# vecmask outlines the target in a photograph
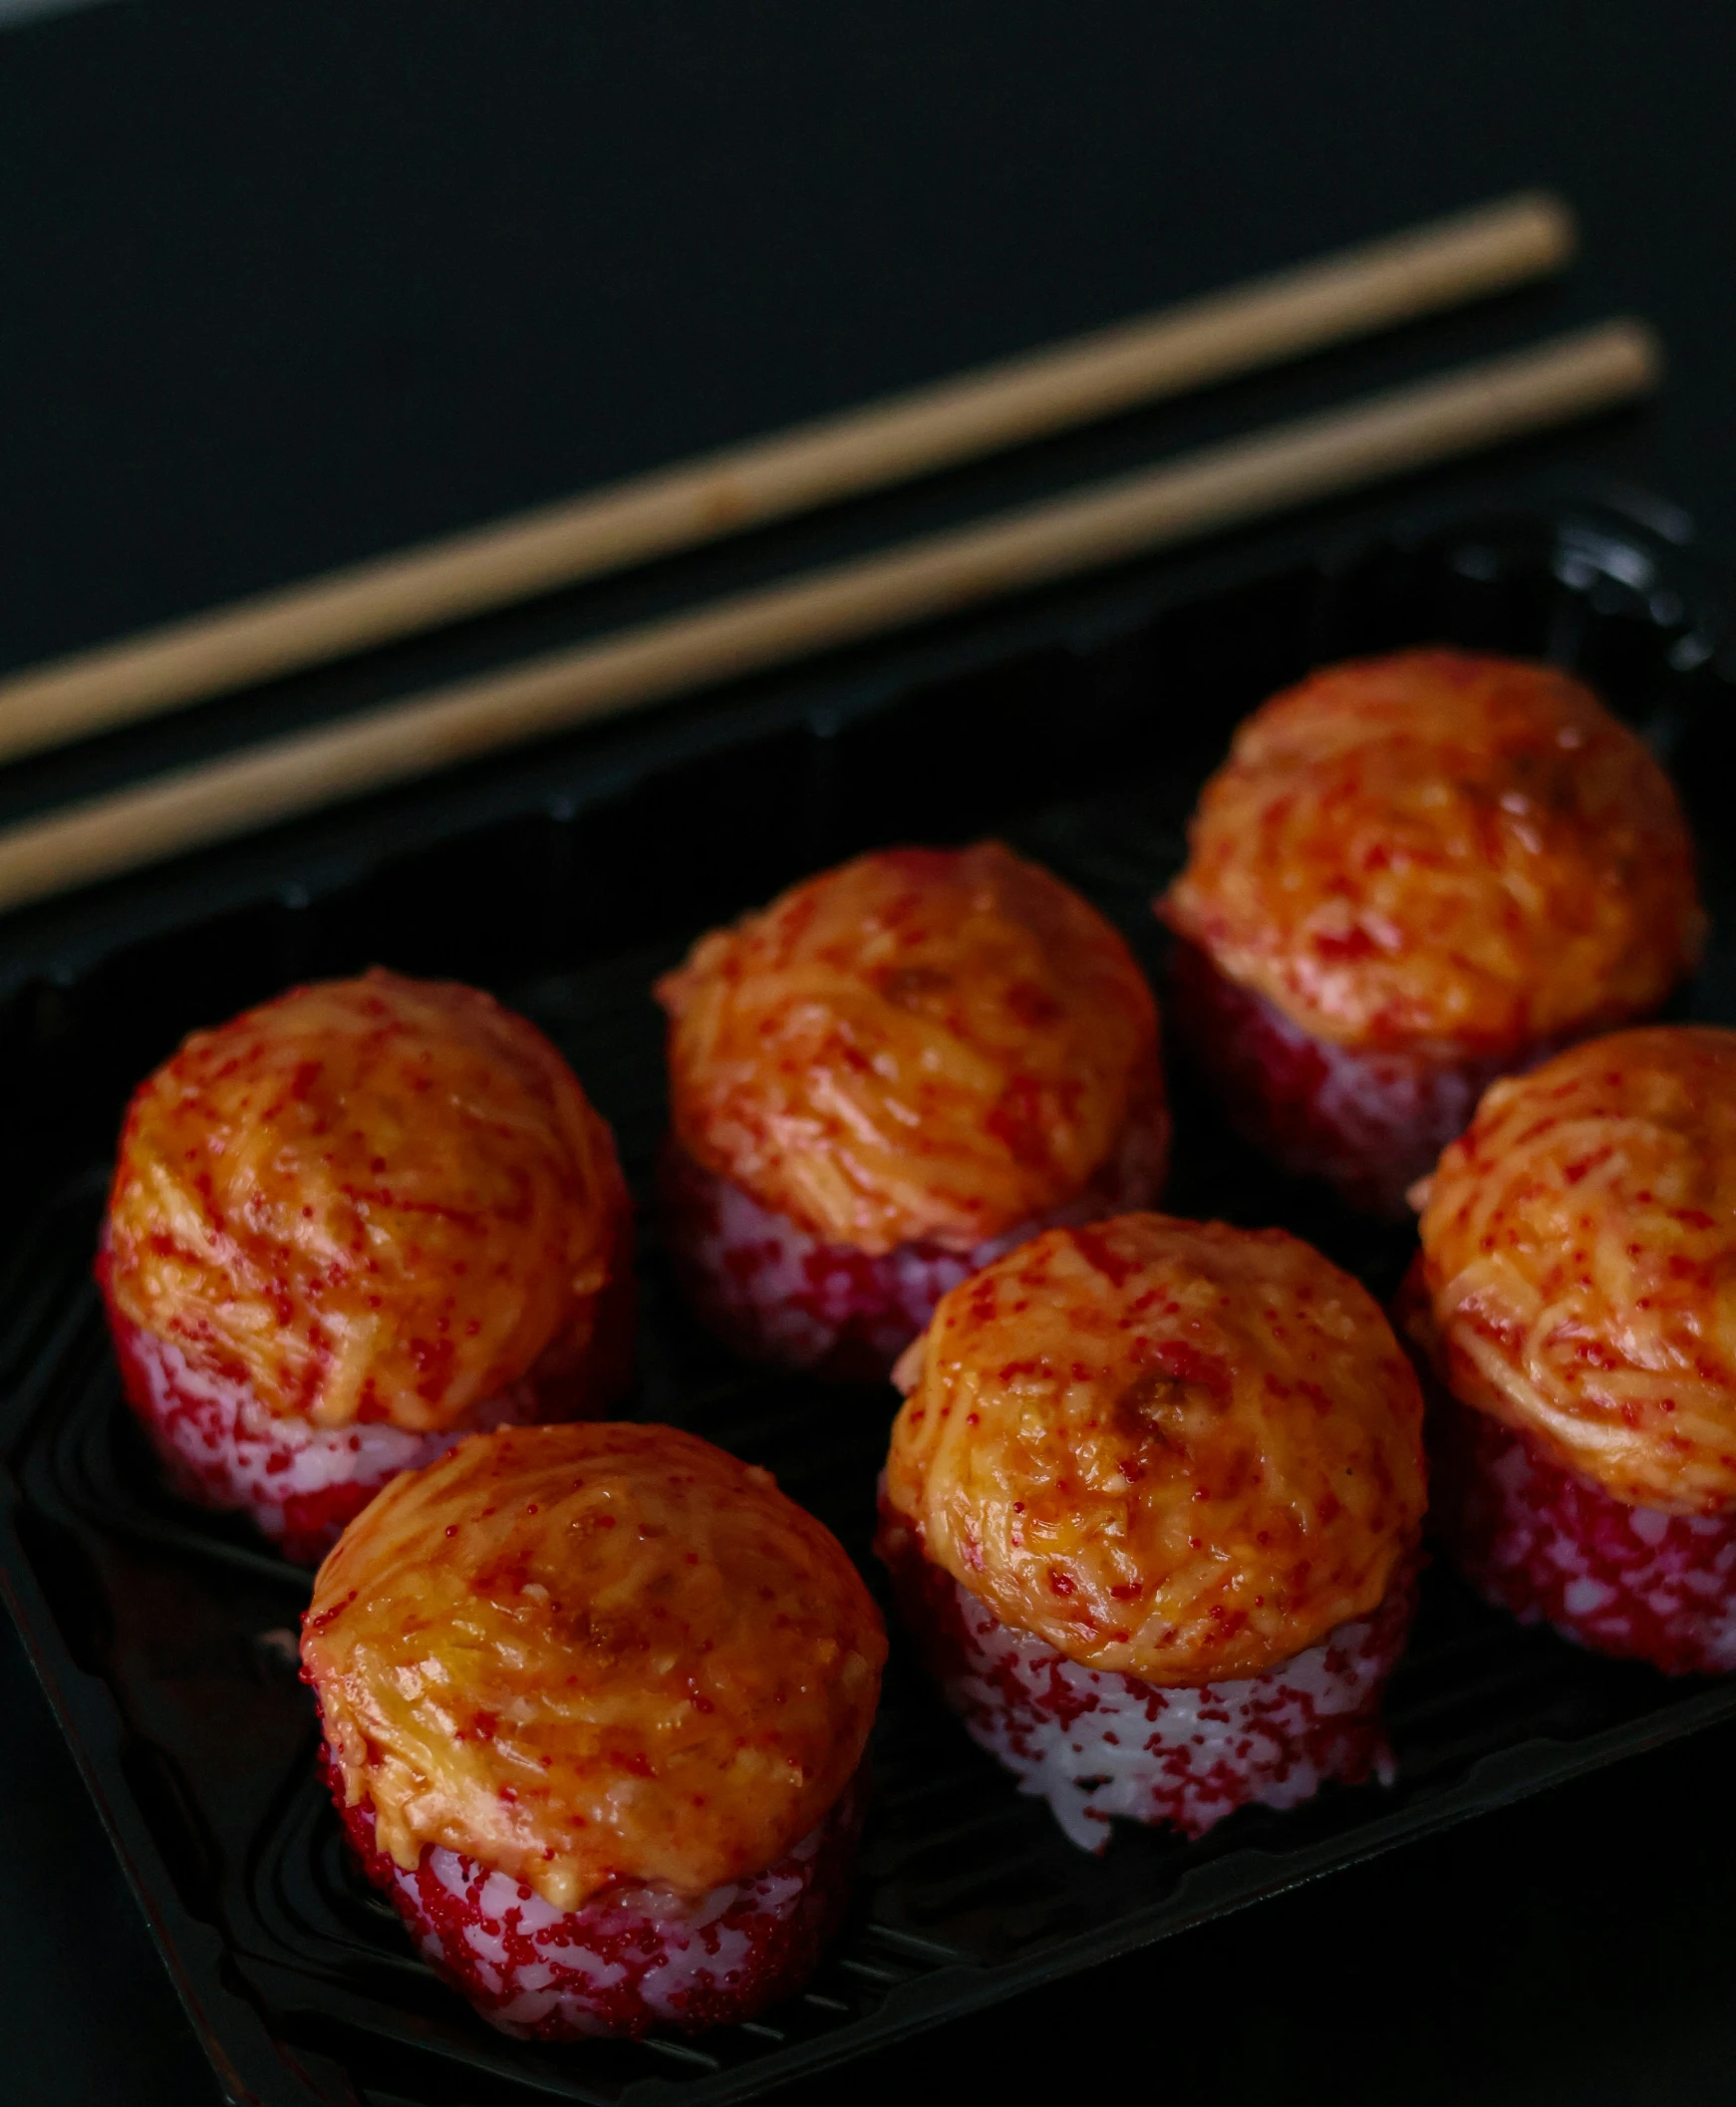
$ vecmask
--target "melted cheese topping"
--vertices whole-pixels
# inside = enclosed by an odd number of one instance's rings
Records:
[[[1414,1372],[1367,1291],[1294,1237],[1138,1213],[1088,1228],[1049,1231],[950,1292],[898,1372],[910,1389],[892,1434],[887,1497],[933,1559],[1012,1627],[1039,1636],[1074,1661],[1174,1686],[1253,1675],[1301,1654],[1341,1623],[1375,1608],[1418,1535],[1424,1504],[1420,1393]]]
[[[573,1908],[615,1881],[650,1884],[691,1897],[763,1869],[820,1822],[858,1766],[875,1711],[886,1641],[876,1609],[842,1548],[820,1523],[777,1491],[770,1475],[670,1427],[590,1423],[508,1429],[469,1437],[428,1470],[399,1476],[350,1527],[319,1573],[301,1649],[350,1804],[371,1803],[383,1849],[408,1870],[427,1843],[446,1847],[523,1881],[557,1908]]]
[[[1641,744],[1580,684],[1552,668],[1441,651],[1418,651],[1326,669],[1265,705],[1240,728],[1228,761],[1207,784],[1192,825],[1190,862],[1158,910],[1173,927],[1205,948],[1226,977],[1259,991],[1313,1037],[1368,1050],[1423,1044],[1450,1054],[1504,1053],[1647,1014],[1695,961],[1703,935],[1687,831],[1669,781]]]
[[[1163,1123],[1155,1002],[1123,940],[1087,903],[1042,870],[991,842],[962,851],[900,850],[873,854],[807,881],[732,929],[710,934],[657,990],[668,1012],[675,1132],[695,1159],[821,1239],[878,1255],[917,1239],[964,1251],[1073,1197],[1110,1158],[1135,1112]]]
[[[596,1298],[625,1255],[629,1207],[611,1136],[557,1051],[533,1028],[475,990],[373,973],[361,980],[309,986],[191,1039],[136,1092],[124,1129],[108,1217],[106,1266],[111,1294],[127,1318],[205,1364],[246,1382],[266,1408],[329,1427],[376,1419],[418,1431],[446,1429],[550,1354],[579,1355],[589,1342]]]
[[[1447,1386],[1465,1403],[1538,1437],[1555,1458],[1628,1503],[1693,1515],[1736,1509],[1736,1032],[1663,1026],[1591,1041],[1487,1091],[1470,1130],[1446,1151],[1427,1191],[1412,1325]]]

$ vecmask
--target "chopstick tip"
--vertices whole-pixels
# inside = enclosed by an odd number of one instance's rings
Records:
[[[1540,268],[1564,268],[1575,260],[1580,248],[1580,228],[1577,216],[1568,200],[1557,191],[1540,187],[1519,192],[1509,201],[1513,210],[1529,222],[1529,228],[1536,245]]]
[[[1635,393],[1651,393],[1661,384],[1667,369],[1667,356],[1661,333],[1648,321],[1638,316],[1621,316],[1607,325],[1608,336],[1624,356],[1631,370]]]

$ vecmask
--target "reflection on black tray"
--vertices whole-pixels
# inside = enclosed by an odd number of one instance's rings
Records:
[[[308,1582],[235,1522],[203,1516],[160,1491],[146,1447],[122,1406],[89,1274],[106,1150],[125,1090],[182,1035],[298,978],[351,972],[371,962],[479,981],[534,1018],[569,1054],[643,1192],[663,1123],[661,1024],[648,984],[698,929],[870,842],[1002,833],[1094,898],[1157,970],[1161,943],[1148,901],[1180,860],[1186,810],[1240,713],[1312,660],[1435,638],[1567,658],[1666,749],[1696,813],[1728,766],[1723,685],[1696,639],[1710,616],[1658,574],[1673,558],[1634,529],[1562,515],[1377,546],[1356,564],[1252,578],[1093,647],[1025,652],[934,690],[862,696],[843,716],[803,703],[701,755],[660,753],[654,730],[633,781],[380,862],[341,892],[264,903],[134,946],[66,988],[24,990],[0,1021],[20,1102],[36,1105],[37,1173],[56,1182],[0,1300],[1,1440],[8,1477],[0,1560],[22,1626],[193,2012],[233,2093],[289,2102],[502,2100],[726,2099],[1180,1928],[1736,1708],[1736,1686],[1683,1684],[1586,1655],[1480,1608],[1438,1567],[1386,1709],[1400,1770],[1396,1789],[1334,1789],[1288,1815],[1248,1808],[1197,1844],[1121,1825],[1104,1860],[1082,1856],[942,1711],[897,1642],[873,1751],[876,1797],[851,1924],[809,1991],[761,2021],[701,2038],[543,2049],[492,2034],[412,1956],[393,1912],[352,1874],[311,1766],[316,1730],[293,1651]],[[697,1333],[674,1302],[647,1222],[639,1416],[675,1421],[770,1468],[879,1581],[866,1550],[894,1396],[746,1369]],[[1409,1234],[1366,1225],[1268,1172],[1231,1141],[1179,1076],[1174,1211],[1293,1227],[1385,1295],[1407,1259]],[[1730,875],[1701,827],[1719,942],[1686,1008],[1729,1018]]]

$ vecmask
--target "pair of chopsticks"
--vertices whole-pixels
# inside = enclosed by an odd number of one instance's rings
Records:
[[[0,830],[0,909],[38,898],[360,795],[504,747],[1130,558],[1605,410],[1650,390],[1660,373],[1660,348],[1644,324],[1620,320],[1212,447],[1078,492],[721,600],[195,765]],[[1526,194],[1000,365],[448,539],[268,594],[0,681],[0,759],[19,756],[903,481],[1517,286],[1565,267],[1575,247],[1573,218],[1559,200]]]

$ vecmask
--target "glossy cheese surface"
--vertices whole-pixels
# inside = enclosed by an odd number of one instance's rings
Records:
[[[1050,1230],[953,1290],[899,1370],[909,1392],[893,1429],[886,1497],[928,1555],[1011,1627],[1040,1636],[1074,1662],[1183,1686],[1258,1674],[1312,1646],[1340,1623],[1373,1610],[1416,1541],[1425,1501],[1418,1380],[1378,1307],[1362,1287],[1291,1235],[1135,1214],[1086,1228]]]
[[[1191,827],[1189,864],[1159,907],[1168,923],[1206,950],[1229,979],[1258,991],[1311,1036],[1364,1050],[1422,1045],[1452,1055],[1501,1054],[1638,1018],[1653,1010],[1696,959],[1703,931],[1688,834],[1670,782],[1639,741],[1580,683],[1550,666],[1428,649],[1329,667],[1267,703],[1240,727],[1227,761],[1207,783]]]
[[[1468,1132],[1442,1155],[1421,1218],[1422,1254],[1408,1300],[1408,1319],[1449,1389],[1463,1402],[1541,1440],[1551,1456],[1628,1503],[1707,1516],[1736,1511],[1736,1031],[1658,1026],[1593,1040],[1488,1091]]]
[[[857,1768],[875,1711],[886,1643],[878,1613],[842,1548],[820,1523],[781,1494],[768,1474],[668,1426],[589,1422],[470,1435],[438,1463],[396,1479],[353,1524],[319,1571],[301,1653],[349,1805],[371,1805],[381,1846],[400,1867],[414,1867],[425,1844],[440,1846],[518,1879],[564,1910],[623,1880],[693,1897],[766,1868],[823,1819]]]
[[[109,1294],[126,1317],[225,1377],[244,1380],[265,1408],[327,1427],[382,1420],[417,1432],[446,1429],[550,1355],[584,1355],[599,1294],[627,1260],[629,1206],[611,1135],[556,1049],[530,1025],[473,989],[376,972],[357,980],[307,986],[191,1039],[136,1092],[124,1129],[107,1222],[105,1266]]]
[[[871,854],[805,882],[731,928],[710,934],[658,989],[669,1015],[674,1129],[692,1158],[822,1240],[878,1255],[915,1240],[965,1252],[1075,1196],[1112,1157],[1132,1116],[1163,1122],[1155,1001],[1125,942],[1091,906],[1049,874],[992,841],[961,851],[906,849]]]

